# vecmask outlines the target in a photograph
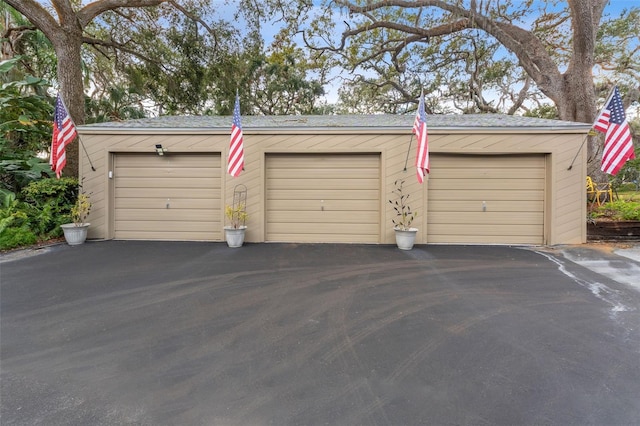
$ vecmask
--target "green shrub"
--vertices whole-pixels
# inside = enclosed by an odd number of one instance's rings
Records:
[[[33,231],[30,229],[28,216],[22,208],[24,204],[15,199],[15,194],[13,197],[7,193],[3,193],[2,202],[0,210],[0,249],[4,250],[31,244],[36,242],[37,238]]]
[[[34,244],[38,242],[38,238],[26,224],[20,227],[11,227],[0,232],[0,249],[6,250]]]
[[[78,194],[78,180],[74,178],[62,178],[60,179],[43,179],[39,181],[33,182],[23,189],[23,193],[27,215],[31,218],[31,229],[38,235],[45,239],[62,235],[58,225],[71,222],[71,209],[74,204]]]
[[[0,249],[4,250],[32,244],[61,236],[62,231],[59,225],[71,222],[71,210],[79,193],[78,180],[74,178],[67,178],[57,179],[50,178],[31,182],[21,191],[19,199],[11,191],[0,190]]]
[[[52,201],[59,206],[68,206],[70,211],[70,206],[73,205],[78,194],[79,184],[77,178],[66,177],[58,179],[52,178],[42,179],[31,183],[22,190],[25,202],[38,206],[50,203]]]
[[[636,202],[619,200],[620,201],[609,202],[597,208],[592,214],[594,218],[607,218],[613,220],[640,220],[640,202]]]

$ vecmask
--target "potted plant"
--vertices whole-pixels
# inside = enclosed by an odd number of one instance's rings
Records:
[[[244,203],[239,203],[232,206],[228,205],[225,208],[225,215],[229,222],[229,225],[224,227],[226,240],[229,247],[241,247],[244,242],[245,232],[247,228],[245,224],[248,217],[246,212]]]
[[[396,198],[389,201],[396,213],[395,219],[392,219],[394,226],[397,248],[404,250],[409,250],[413,247],[418,229],[411,227],[413,221],[417,215],[417,212],[413,211],[408,203],[409,194],[404,194],[403,191],[404,180],[396,180],[394,184],[396,188],[392,192]]]
[[[85,222],[90,212],[92,206],[89,195],[83,192],[80,192],[77,197],[76,201],[71,209],[71,216],[73,223],[69,223],[60,225],[64,233],[65,239],[69,245],[76,245],[83,244],[86,240],[88,228],[90,223]]]

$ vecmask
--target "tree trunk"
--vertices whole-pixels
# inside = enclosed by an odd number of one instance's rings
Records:
[[[78,7],[83,2],[71,2],[67,0],[51,0],[51,4],[55,10],[58,20],[38,0],[4,0],[9,5],[24,15],[32,23],[43,32],[53,45],[57,58],[57,66],[58,86],[69,113],[77,126],[85,123],[84,98],[82,71],[81,48],[83,41],[83,27],[87,25],[97,16],[106,11],[118,9],[122,7],[129,8],[155,6],[168,0],[130,0],[126,2],[119,0],[98,0],[91,2],[76,12],[74,7]],[[78,176],[79,168],[80,139],[77,139],[66,147],[66,165],[63,173],[68,176]]]
[[[60,92],[70,115],[76,125],[83,125],[85,120],[84,101],[84,97],[81,55],[82,31],[79,27],[71,31],[58,31],[58,37],[52,41],[57,55],[57,73]],[[78,137],[66,147],[67,164],[63,172],[65,176],[74,176],[82,178],[79,174],[79,154],[81,151],[79,148],[80,141]]]

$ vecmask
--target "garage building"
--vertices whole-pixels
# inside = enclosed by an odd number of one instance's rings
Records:
[[[79,126],[81,142],[80,175],[93,202],[89,239],[224,241],[224,205],[232,203],[235,187],[247,188],[247,242],[312,242],[394,244],[392,205],[388,204],[396,179],[403,179],[413,208],[419,213],[413,226],[419,228],[416,243],[551,245],[584,243],[586,239],[586,148],[583,144],[590,124],[500,115],[466,115],[428,116],[431,173],[422,185],[417,182],[414,164],[416,141],[411,132],[414,116],[404,115],[331,115],[323,116],[242,116],[246,168],[237,179],[225,173],[232,117],[165,117]],[[155,146],[162,146],[163,155],[159,155]]]

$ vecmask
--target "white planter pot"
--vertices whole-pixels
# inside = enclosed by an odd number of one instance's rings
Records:
[[[398,248],[402,250],[411,250],[414,244],[416,236],[418,229],[416,228],[411,228],[406,230],[395,229],[396,243]]]
[[[233,247],[234,248],[243,246],[245,236],[246,226],[239,227],[241,228],[224,227],[226,240],[229,247]]]
[[[90,223],[85,223],[81,225],[77,226],[72,223],[60,225],[64,233],[65,239],[69,245],[79,245],[84,243],[86,239],[87,235],[88,228],[90,225]]]

